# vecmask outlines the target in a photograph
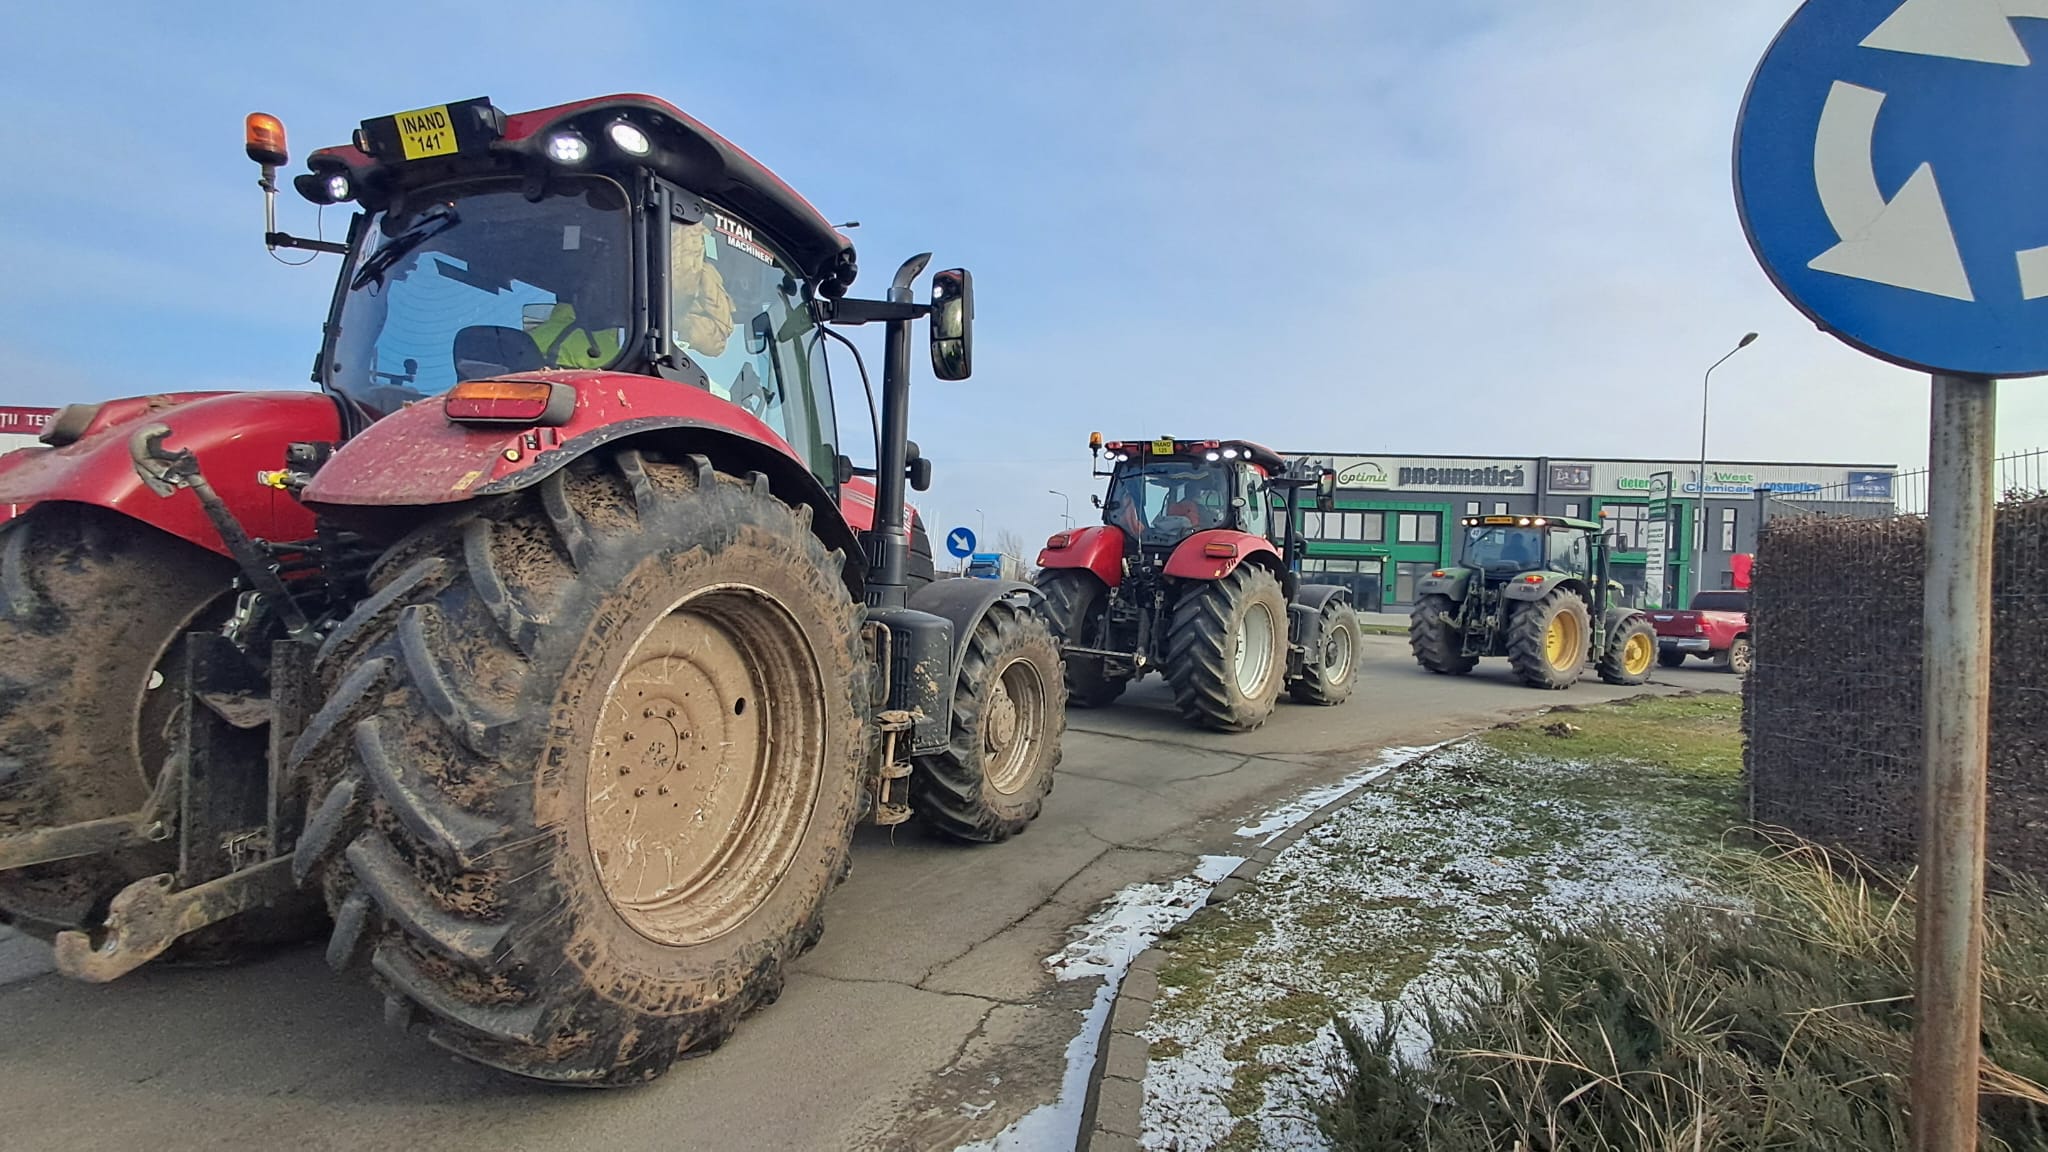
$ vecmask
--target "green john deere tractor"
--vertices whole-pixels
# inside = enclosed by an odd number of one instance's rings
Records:
[[[1644,684],[1656,660],[1657,640],[1647,615],[1621,602],[1620,585],[1608,578],[1610,544],[1600,523],[1569,518],[1496,515],[1464,518],[1459,566],[1437,570],[1417,581],[1417,600],[1410,619],[1410,645],[1419,664],[1438,675],[1468,674],[1482,657],[1507,657],[1517,678],[1530,687],[1563,690],[1578,681],[1590,663],[1607,684]]]

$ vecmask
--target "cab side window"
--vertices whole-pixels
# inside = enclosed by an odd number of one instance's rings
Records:
[[[1550,536],[1550,565],[1554,570],[1581,576],[1589,575],[1589,551],[1587,537],[1580,533],[1552,532]]]
[[[1256,469],[1247,467],[1242,471],[1245,478],[1243,492],[1246,503],[1244,511],[1244,529],[1247,533],[1270,537],[1269,492],[1265,479]]]

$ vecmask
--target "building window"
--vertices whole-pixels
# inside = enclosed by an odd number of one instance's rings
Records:
[[[1610,504],[1601,509],[1616,535],[1616,547],[1617,551],[1639,552],[1645,550],[1643,529],[1647,516],[1647,510],[1643,505],[1625,504]]]
[[[1480,514],[1480,502],[1476,501],[1467,501],[1464,506],[1464,514],[1470,516],[1475,516]]]
[[[1721,521],[1720,530],[1721,542],[1720,547],[1723,552],[1733,553],[1736,547],[1737,511],[1733,508],[1723,508],[1721,514]]]
[[[1396,567],[1396,582],[1394,602],[1402,604],[1412,604],[1415,599],[1415,583],[1420,577],[1425,576],[1435,568],[1435,564],[1414,562],[1397,562]]]
[[[1492,515],[1504,515],[1508,513],[1509,509],[1507,502],[1494,502],[1492,509]]]
[[[1384,542],[1384,515],[1379,512],[1363,512],[1362,532],[1359,538],[1362,542],[1375,543]]]
[[[1580,516],[1581,512],[1581,505],[1576,502],[1567,502],[1564,506],[1564,510],[1563,515],[1570,518],[1576,518]]]
[[[1304,511],[1303,516],[1303,524],[1302,531],[1305,539],[1323,539],[1323,513],[1316,511]]]
[[[1433,513],[1399,513],[1397,523],[1397,542],[1402,543],[1435,543],[1438,539],[1438,516]]]

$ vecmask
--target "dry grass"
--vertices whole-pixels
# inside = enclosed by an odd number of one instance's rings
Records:
[[[1533,926],[1522,959],[1474,969],[1458,991],[1426,1014],[1435,1057],[1427,1067],[1408,1066],[1396,1055],[1392,1026],[1367,1033],[1343,1025],[1347,1065],[1339,1071],[1340,1091],[1319,1118],[1340,1150],[1645,1150],[1882,1149],[1907,1147],[1913,915],[1911,892],[1818,847],[1785,838],[1763,853],[1729,851],[1717,864],[1717,881],[1744,906],[1677,909],[1651,934],[1610,924],[1567,933]],[[2048,896],[2018,882],[1991,904],[1986,955],[1982,1131],[1985,1148],[2048,1149]]]

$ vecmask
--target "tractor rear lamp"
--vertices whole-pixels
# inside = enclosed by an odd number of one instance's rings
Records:
[[[1540,574],[1532,573],[1521,577],[1524,583],[1533,585],[1543,583],[1544,577]]]
[[[1235,558],[1238,554],[1237,544],[1228,542],[1211,542],[1205,544],[1203,550],[1205,556],[1213,558]]]
[[[443,404],[450,422],[531,426],[557,426],[567,423],[576,406],[576,395],[572,386],[562,383],[493,380],[461,382],[449,391]]]
[[[1431,574],[1433,578],[1442,578],[1447,575],[1447,571],[1443,569],[1436,569]]]
[[[1047,549],[1055,550],[1069,548],[1073,541],[1072,533],[1060,532],[1049,537],[1046,544]]]

